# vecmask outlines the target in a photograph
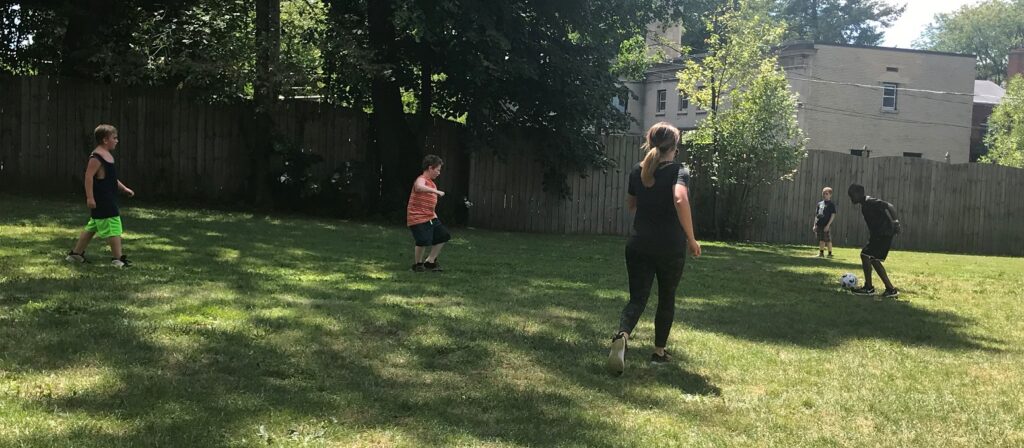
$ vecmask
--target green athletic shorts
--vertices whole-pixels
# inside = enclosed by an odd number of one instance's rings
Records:
[[[121,219],[118,215],[114,217],[98,219],[91,218],[85,227],[85,231],[90,232],[95,232],[97,237],[104,238],[117,237],[121,236],[123,232]]]

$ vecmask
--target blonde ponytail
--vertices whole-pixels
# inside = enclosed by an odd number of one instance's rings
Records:
[[[650,188],[654,186],[655,182],[654,174],[658,167],[658,163],[664,153],[676,149],[680,139],[680,134],[679,130],[668,122],[659,122],[651,127],[646,134],[644,143],[641,148],[648,151],[640,164],[641,168],[641,179],[642,183],[646,188]]]
[[[655,183],[654,173],[657,168],[658,160],[660,157],[660,153],[657,147],[653,147],[649,149],[641,163],[641,179],[644,186],[648,188],[653,187]]]

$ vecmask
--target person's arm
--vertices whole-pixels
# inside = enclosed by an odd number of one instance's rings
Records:
[[[636,196],[629,194],[628,193],[626,202],[628,210],[632,213],[635,213],[637,208],[637,200]]]
[[[130,197],[132,197],[135,195],[134,191],[127,187],[120,181],[118,181],[118,186],[119,190],[125,193]]]
[[[440,197],[444,197],[444,192],[430,187],[427,185],[425,180],[421,177],[416,180],[414,184],[414,192],[424,192],[436,194]]]
[[[830,227],[836,215],[836,213],[833,213],[830,217],[829,221],[828,222],[825,226],[824,229],[826,232],[830,230]]]
[[[682,184],[676,184],[674,187],[674,203],[679,221],[683,228],[688,240],[688,246],[692,254],[696,257],[701,256],[701,248],[694,235],[691,208],[689,203],[688,190],[687,186]]]
[[[900,229],[901,225],[899,221],[897,216],[895,207],[890,203],[886,202],[884,211],[886,215],[889,219],[893,227],[894,233],[900,233]]]
[[[94,196],[93,182],[94,178],[101,166],[100,162],[94,158],[90,158],[87,165],[84,177],[84,187],[86,195],[87,203],[88,208],[92,209],[96,208],[96,204]]]

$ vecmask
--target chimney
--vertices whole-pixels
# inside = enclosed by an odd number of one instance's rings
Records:
[[[1024,74],[1024,48],[1018,48],[1010,51],[1007,69],[1007,83],[1015,75],[1020,74]]]

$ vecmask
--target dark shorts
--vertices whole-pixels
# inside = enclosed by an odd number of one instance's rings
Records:
[[[831,242],[831,240],[830,231],[823,230],[823,229],[819,227],[817,231],[817,235],[818,241],[823,242]]]
[[[436,218],[428,222],[415,225],[409,227],[412,233],[416,246],[431,246],[441,244],[448,241],[452,238],[445,226]]]
[[[882,261],[886,259],[891,247],[893,236],[872,236],[869,240],[868,244],[863,248],[861,254],[870,258]]]

